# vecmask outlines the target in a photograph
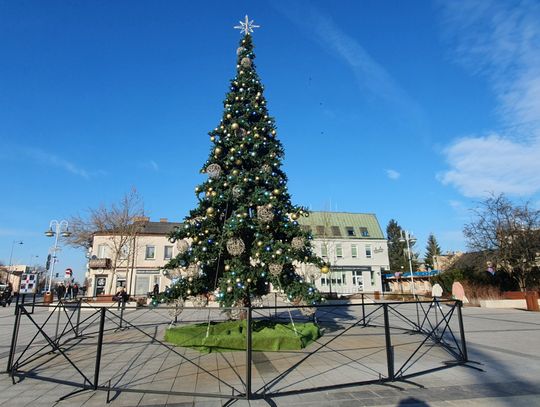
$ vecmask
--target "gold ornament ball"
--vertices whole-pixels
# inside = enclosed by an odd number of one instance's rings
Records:
[[[217,155],[221,154],[222,150],[220,147],[217,147],[215,150],[215,154]]]
[[[328,266],[325,266],[321,267],[321,272],[322,274],[326,274],[329,273],[330,269]]]
[[[211,194],[213,197],[217,196],[217,192],[216,191],[212,191]]]
[[[193,280],[192,276],[191,278],[190,276],[188,279],[189,282],[192,282]]]
[[[239,172],[237,169],[234,169],[232,172],[233,175],[236,176],[240,173]]]
[[[262,241],[258,241],[257,243],[257,247],[258,245],[259,247],[263,245],[263,242]]]
[[[248,283],[251,283],[252,280],[249,278],[247,280]]]
[[[231,127],[233,130],[237,130],[239,128],[239,124],[237,123],[233,123],[231,126]]]
[[[228,119],[229,119],[233,116],[231,114],[227,114],[226,117]]]
[[[258,139],[260,136],[258,133],[255,133],[254,136],[254,138]]]
[[[188,296],[189,295],[191,294],[191,290],[188,289],[187,292]]]
[[[280,249],[276,250],[276,254],[279,255],[283,254],[282,253],[282,251],[283,250]]]
[[[278,189],[274,189],[273,192],[274,195],[279,195],[280,194],[280,190]]]
[[[209,207],[206,209],[206,213],[209,215],[213,214],[214,213],[214,209],[213,207]]]
[[[237,165],[241,165],[242,164],[242,160],[240,159],[236,159],[235,164]]]
[[[297,220],[299,217],[299,215],[295,213],[294,212],[291,216],[292,221],[293,220]]]
[[[225,265],[225,267],[224,267],[226,271],[229,271],[230,269],[230,265]]]
[[[236,281],[238,283],[241,281],[240,278],[236,278],[235,282]]]
[[[230,286],[228,286],[227,289],[227,293],[231,293],[233,290],[234,289]]]
[[[215,137],[213,136],[211,136],[210,139],[212,142],[215,141]]]

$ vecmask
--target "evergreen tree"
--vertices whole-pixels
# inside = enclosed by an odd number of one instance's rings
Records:
[[[424,259],[425,264],[426,268],[434,269],[434,256],[441,255],[441,250],[439,245],[433,233],[432,232],[429,236],[427,241],[426,252]]]
[[[405,272],[409,269],[405,251],[404,250],[404,244],[399,241],[402,235],[402,229],[395,219],[391,219],[388,224],[386,229],[388,242],[389,242],[388,248],[389,256],[390,270],[393,272]]]
[[[315,268],[325,267],[321,260],[312,253],[311,242],[312,236],[300,228],[297,218],[310,215],[305,208],[293,205],[287,187],[287,178],[282,169],[283,148],[276,136],[276,127],[273,118],[269,116],[261,82],[255,69],[252,36],[246,31],[237,50],[237,71],[224,102],[224,114],[218,126],[210,132],[211,151],[201,170],[209,178],[194,189],[199,203],[184,220],[184,226],[175,230],[169,237],[176,244],[179,254],[167,264],[170,274],[180,276],[168,293],[169,298],[182,298],[214,292],[221,306],[246,306],[269,291],[269,281],[276,289],[282,289],[292,302],[304,304],[313,304],[321,300],[320,294],[297,273],[296,269],[301,263],[313,273]]]
[[[389,256],[390,270],[393,272],[409,272],[409,267],[406,242],[401,242],[400,239],[404,236],[405,232],[397,222],[396,220],[391,219],[388,224],[386,229],[387,233]],[[418,253],[415,253],[413,249],[415,242],[411,241],[410,240],[409,245],[411,252],[411,261],[413,270],[418,269]]]

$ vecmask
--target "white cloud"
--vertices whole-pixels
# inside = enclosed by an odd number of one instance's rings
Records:
[[[446,149],[445,154],[451,169],[438,175],[438,179],[445,185],[453,185],[464,195],[468,197],[478,197],[492,192],[523,196],[530,195],[540,190],[540,143],[524,144],[494,134],[486,137],[471,137],[460,139]]]
[[[385,171],[388,178],[394,180],[396,180],[400,178],[401,174],[398,172],[392,169],[386,169]]]
[[[481,1],[443,2],[446,32],[455,49],[456,60],[474,73],[487,79],[498,102],[497,112],[504,129],[490,134],[474,135],[456,140],[443,150],[450,169],[438,175],[438,179],[445,184],[452,185],[465,195],[471,197],[483,196],[487,192],[502,192],[513,195],[526,196],[540,191],[540,97],[540,4],[526,1],[514,5],[509,2]]]
[[[94,176],[106,174],[103,170],[88,171],[75,164],[72,162],[60,157],[42,150],[34,148],[23,148],[22,152],[37,162],[62,169],[72,174],[88,179]]]
[[[153,171],[158,172],[159,170],[159,165],[153,160],[148,160],[150,161],[145,161],[140,163],[139,165],[141,168],[153,170]]]
[[[307,35],[318,43],[328,52],[336,56],[346,63],[351,70],[361,89],[368,92],[370,97],[379,98],[393,105],[403,112],[404,117],[418,125],[425,127],[425,114],[417,102],[413,100],[385,68],[385,67],[375,60],[361,44],[359,40],[346,33],[328,14],[320,11],[308,1],[299,1],[292,3],[283,3],[275,2],[271,4],[307,33]]]

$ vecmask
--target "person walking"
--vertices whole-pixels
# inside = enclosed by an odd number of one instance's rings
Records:
[[[124,287],[121,287],[119,291],[115,294],[114,298],[117,302],[117,310],[124,309],[125,307],[126,302],[128,302],[129,298],[129,294],[125,291]]]
[[[159,284],[156,283],[153,288],[152,294],[156,299],[159,294]]]
[[[72,290],[73,294],[73,298],[76,299],[78,295],[79,289],[78,285],[76,282],[73,286]]]
[[[66,292],[66,288],[64,284],[65,283],[61,283],[57,286],[56,290],[58,299],[59,302],[63,300]]]
[[[68,282],[66,290],[66,299],[72,299],[73,289],[72,283]]]

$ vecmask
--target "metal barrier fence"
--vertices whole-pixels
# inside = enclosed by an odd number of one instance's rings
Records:
[[[363,297],[356,303],[325,304],[313,306],[298,306],[271,304],[256,308],[172,307],[168,306],[132,308],[99,306],[82,300],[51,305],[39,304],[18,304],[7,367],[15,385],[17,378],[27,377],[72,385],[76,389],[62,399],[84,390],[107,391],[107,401],[123,392],[137,392],[178,396],[217,397],[231,399],[251,399],[338,388],[349,386],[402,380],[468,361],[460,301],[449,300],[437,301],[375,302]],[[163,340],[167,327],[226,321],[232,314],[246,319],[245,350],[202,353],[196,349],[173,346]],[[260,320],[287,322],[296,333],[295,322],[316,321],[323,335],[302,350],[270,352],[253,351],[253,323]]]

